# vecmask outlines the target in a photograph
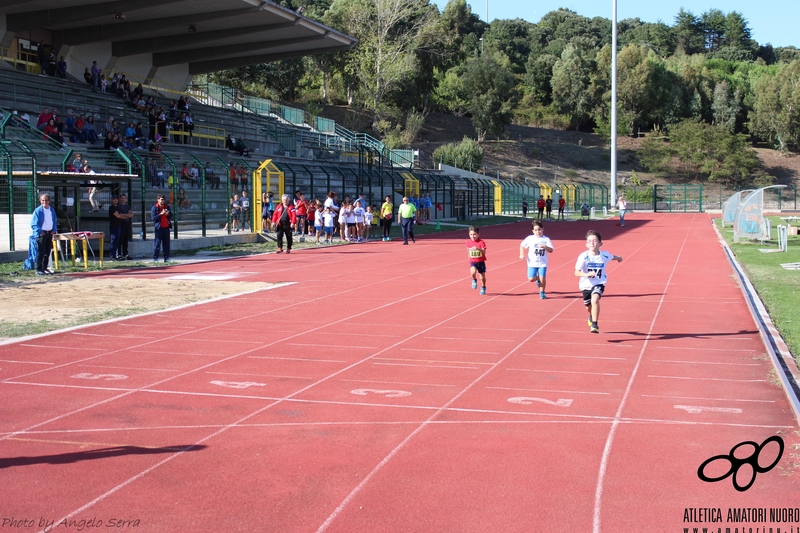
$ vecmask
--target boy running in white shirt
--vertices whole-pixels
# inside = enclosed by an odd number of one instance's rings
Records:
[[[599,333],[598,323],[600,311],[600,299],[603,294],[607,280],[606,266],[613,260],[622,262],[623,258],[601,250],[602,240],[599,232],[590,229],[586,235],[586,244],[588,251],[579,255],[575,267],[575,276],[580,277],[579,286],[582,292],[584,303],[590,315],[588,322],[592,333]]]
[[[520,259],[525,259],[525,251],[527,251],[528,278],[530,282],[536,281],[537,285],[540,289],[540,299],[546,299],[546,274],[548,263],[548,253],[552,253],[554,250],[551,240],[543,234],[543,225],[541,221],[535,220],[532,224],[532,234],[523,240],[520,246]]]

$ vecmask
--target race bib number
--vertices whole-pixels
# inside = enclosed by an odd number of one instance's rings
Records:
[[[483,255],[482,251],[480,248],[474,247],[469,249],[469,257],[474,259],[478,259],[482,257]]]

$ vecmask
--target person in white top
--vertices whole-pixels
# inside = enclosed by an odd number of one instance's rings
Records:
[[[535,220],[532,224],[532,234],[524,239],[520,246],[520,259],[527,259],[528,270],[528,278],[530,282],[536,281],[537,285],[540,289],[540,299],[546,299],[546,274],[548,263],[548,253],[552,253],[554,250],[551,240],[543,234],[543,225],[540,220]],[[527,249],[527,258],[525,253]]]
[[[627,203],[623,195],[620,195],[617,202],[617,207],[619,211],[620,222],[619,226],[625,226],[625,220],[624,220],[627,209]]]
[[[370,229],[374,218],[372,206],[366,206],[366,212],[364,215],[364,240],[368,242],[369,238]]]
[[[330,207],[326,206],[322,215],[324,224],[325,244],[332,244],[336,215]]]
[[[358,242],[363,242],[364,230],[364,222],[366,211],[362,206],[362,202],[357,202],[352,212],[355,225],[355,231]]]
[[[599,333],[598,323],[600,311],[600,300],[603,294],[607,280],[607,265],[614,260],[622,262],[623,258],[601,250],[602,240],[600,233],[594,230],[589,230],[586,235],[586,245],[588,250],[579,255],[575,267],[575,276],[579,277],[579,288],[582,292],[585,307],[591,316],[588,321],[591,333]]]

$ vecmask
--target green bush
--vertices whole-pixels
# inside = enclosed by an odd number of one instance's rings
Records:
[[[434,161],[466,170],[475,170],[480,167],[483,161],[484,152],[483,149],[476,141],[465,136],[463,140],[459,143],[451,143],[441,146],[434,151],[433,156]]]

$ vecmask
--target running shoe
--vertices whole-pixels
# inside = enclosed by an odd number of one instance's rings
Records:
[[[473,279],[471,283],[472,289],[476,289],[477,287],[477,281]]]
[[[599,328],[597,323],[592,323],[590,330],[591,333],[599,333]]]
[[[486,293],[486,287],[481,287],[480,291],[480,295],[485,295]]]
[[[587,322],[590,327],[593,325],[591,318],[592,317],[590,317]]]
[[[547,297],[544,291],[540,291],[540,299],[545,300],[543,299],[547,299]]]

